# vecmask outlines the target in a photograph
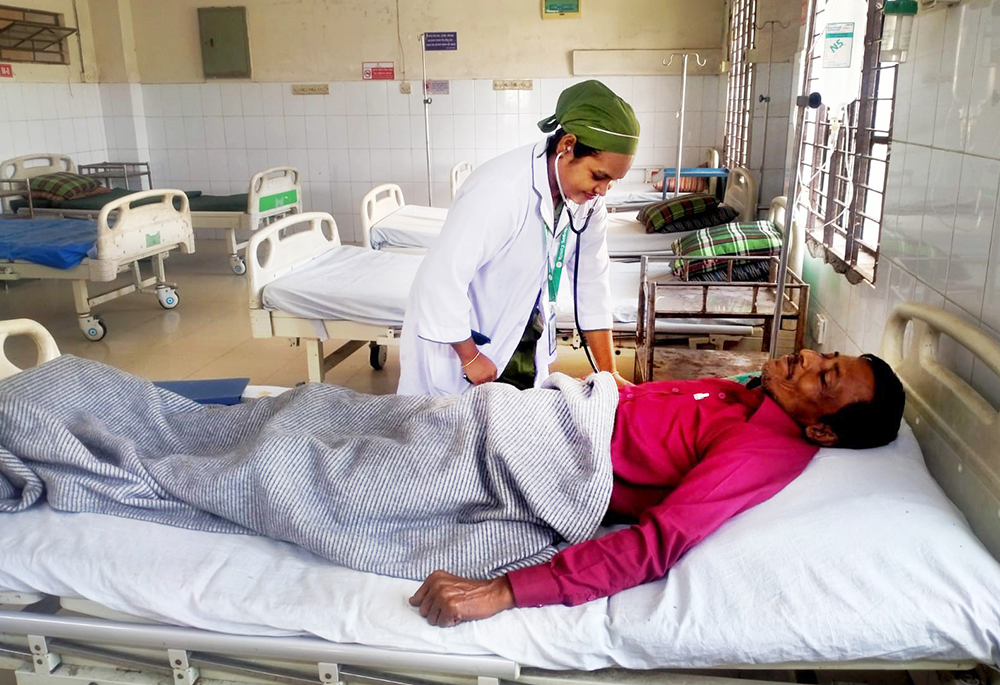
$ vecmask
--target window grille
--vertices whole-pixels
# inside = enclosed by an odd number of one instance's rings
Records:
[[[66,46],[66,38],[78,29],[63,26],[63,15],[55,13],[0,5],[0,61],[25,62],[49,64],[69,64],[68,53]]]
[[[805,223],[806,242],[812,256],[821,257],[854,284],[864,280],[874,284],[876,276],[887,172],[889,162],[897,65],[879,63],[879,39],[881,35],[882,14],[874,1],[869,6],[866,30],[860,96],[848,106],[839,131],[835,136],[829,112],[825,106],[805,110],[800,148],[796,200],[797,214]],[[807,94],[815,90],[822,57],[824,23],[822,1],[814,13],[805,77]]]
[[[727,91],[727,101],[724,140],[724,164],[729,167],[738,166],[746,167],[749,161],[750,141],[750,126],[752,115],[753,69],[746,59],[746,52],[755,45],[756,0],[732,0],[730,4],[728,60],[730,64]]]

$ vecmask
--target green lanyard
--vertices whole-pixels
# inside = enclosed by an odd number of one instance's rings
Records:
[[[560,235],[558,248],[554,268],[549,260],[548,251],[548,240],[549,227],[543,222],[543,245],[545,249],[545,258],[548,271],[548,283],[549,301],[553,303],[557,301],[557,296],[560,284],[569,229],[565,227]],[[558,225],[558,215],[555,222]]]

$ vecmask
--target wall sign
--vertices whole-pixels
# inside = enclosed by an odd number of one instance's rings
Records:
[[[13,78],[13,69],[12,64],[0,64],[0,78]]]
[[[387,62],[362,62],[362,76],[363,80],[394,80],[394,62],[391,61]]]
[[[426,32],[424,35],[424,48],[428,51],[452,51],[458,49],[457,38],[457,32]]]
[[[427,95],[450,95],[450,80],[428,79],[425,83],[425,91]]]
[[[542,19],[563,18],[577,18],[581,16],[580,0],[542,0]]]
[[[855,22],[844,22],[826,24],[823,58],[823,68],[847,68],[851,67]]]

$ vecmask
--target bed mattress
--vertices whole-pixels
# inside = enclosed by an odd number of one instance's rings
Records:
[[[438,238],[447,215],[447,209],[412,205],[405,205],[372,225],[370,236],[371,246],[378,251],[389,247],[424,250],[430,248]],[[691,233],[647,233],[644,225],[636,219],[636,212],[610,213],[607,220],[607,235],[609,255],[614,258],[639,256],[644,255],[659,256],[672,254],[672,245],[675,240]]]
[[[70,269],[80,264],[95,246],[97,235],[97,224],[92,221],[69,219],[0,219],[0,259],[26,261],[59,269]]]
[[[141,191],[136,190],[112,189],[110,192],[85,198],[70,200],[56,204],[49,200],[33,200],[33,208],[42,210],[81,211],[99,212],[107,203]],[[224,196],[207,195],[200,191],[183,191],[188,195],[191,212],[246,212],[248,197],[247,193]],[[11,208],[14,212],[28,208],[28,201],[24,199],[11,200]],[[154,203],[160,201],[157,197],[141,201],[137,205]]]
[[[249,635],[311,634],[337,642],[455,654],[497,654],[527,666],[560,669],[701,667],[798,661],[837,662],[856,660],[974,659],[986,663],[1000,663],[1000,566],[985,550],[927,472],[912,432],[905,425],[898,440],[888,447],[861,451],[822,449],[801,476],[772,499],[732,519],[682,558],[666,578],[576,607],[555,606],[507,611],[487,620],[441,629],[428,625],[406,601],[420,583],[346,570],[290,544],[259,537],[200,532],[98,514],[65,514],[40,504],[20,513],[0,515],[0,589],[88,599],[119,612],[179,625]]]

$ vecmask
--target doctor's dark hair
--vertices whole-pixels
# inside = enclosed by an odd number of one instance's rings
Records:
[[[874,377],[874,392],[871,402],[856,402],[845,406],[835,413],[821,418],[821,422],[827,424],[838,437],[836,447],[855,449],[862,449],[883,446],[893,441],[897,436],[905,404],[905,392],[899,379],[889,365],[883,359],[871,354],[864,354],[860,358],[868,362]]]
[[[561,139],[568,134],[565,130],[560,127],[548,138],[546,149],[546,154],[551,155],[556,154],[558,145]],[[597,155],[600,151],[587,145],[581,144],[578,139],[573,148],[573,154],[575,158]]]

